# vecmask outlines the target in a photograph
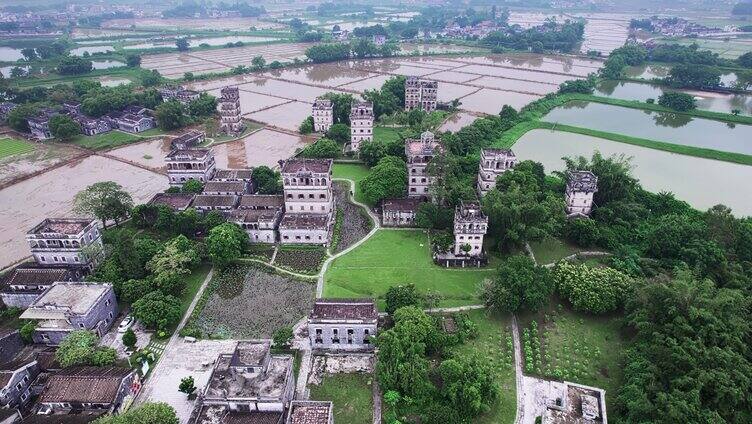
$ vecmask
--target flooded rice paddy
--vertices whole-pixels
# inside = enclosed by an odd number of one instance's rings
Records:
[[[683,90],[679,90],[695,96],[697,108],[703,110],[707,110],[726,113],[730,113],[736,109],[740,110],[743,114],[752,114],[752,94],[743,95],[739,94],[729,94],[701,91]],[[660,87],[652,84],[621,81],[604,81],[597,88],[594,94],[600,96],[631,100],[645,101],[651,98],[657,101],[658,97],[665,91]]]
[[[227,36],[223,37],[212,37],[192,38],[188,39],[189,43],[189,46],[196,47],[205,44],[211,46],[222,46],[228,43],[234,43],[241,42],[245,44],[252,43],[261,43],[279,40],[279,38],[273,37],[238,36],[237,36]],[[176,48],[175,40],[165,40],[163,41],[151,41],[140,43],[127,45],[122,48],[127,49],[143,49],[166,48]]]
[[[24,233],[46,217],[70,216],[72,212],[72,204],[74,195],[91,184],[102,181],[114,181],[122,185],[125,190],[130,193],[136,203],[142,203],[149,200],[155,193],[165,190],[168,186],[167,177],[114,160],[96,156],[92,156],[61,167],[13,185],[0,191],[0,216],[5,217],[0,223],[0,267],[8,265],[29,255]]]
[[[21,49],[14,48],[8,47],[0,47],[0,61],[7,62],[14,62],[25,57],[21,53]]]
[[[659,113],[602,104],[576,101],[555,109],[543,118],[546,122],[559,123],[636,137],[702,148],[752,155],[752,126],[739,124],[735,125],[713,120],[696,118],[690,116],[671,113]]]
[[[686,201],[697,209],[704,210],[720,203],[732,208],[737,216],[752,216],[752,196],[740,196],[739,188],[747,186],[752,176],[752,167],[748,166],[676,154],[610,141],[588,136],[563,132],[544,130],[533,130],[524,135],[513,147],[515,154],[522,160],[530,159],[543,163],[547,173],[564,169],[563,157],[580,155],[590,157],[594,151],[600,151],[604,156],[623,155],[632,158],[633,175],[638,178],[645,189],[653,192],[670,191],[679,199]]]
[[[114,46],[86,46],[84,47],[80,47],[72,49],[69,53],[73,56],[84,56],[85,53],[88,53],[90,55],[97,53],[105,53],[114,51]]]
[[[458,112],[446,120],[439,128],[440,131],[445,132],[447,131],[452,132],[456,132],[464,127],[469,125],[473,123],[478,117],[478,116],[465,112]]]
[[[252,27],[259,29],[285,29],[286,25],[263,21],[256,18],[221,18],[213,19],[207,18],[201,19],[179,18],[135,18],[133,19],[115,19],[106,21],[101,24],[102,29],[123,29],[136,28],[180,30],[184,29],[195,30],[222,30],[247,31]]]

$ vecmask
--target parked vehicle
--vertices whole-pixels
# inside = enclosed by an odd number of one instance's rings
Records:
[[[118,333],[125,333],[135,322],[135,318],[130,315],[127,315],[121,322],[118,327]]]

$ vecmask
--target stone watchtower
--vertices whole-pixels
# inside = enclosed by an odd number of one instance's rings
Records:
[[[229,134],[241,134],[246,127],[242,121],[239,94],[239,89],[236,87],[225,87],[221,89],[221,97],[219,101],[219,106],[221,119],[221,123],[220,127],[222,132]]]
[[[517,161],[515,154],[510,149],[496,149],[490,148],[481,150],[477,189],[480,196],[484,196],[496,186],[496,179],[504,172],[514,167]]]
[[[331,100],[319,97],[315,101],[312,108],[312,113],[314,128],[315,132],[325,133],[330,129],[333,124],[333,105]]]
[[[353,102],[351,106],[350,120],[351,128],[351,151],[358,152],[361,144],[365,142],[369,142],[373,140],[374,113],[373,106],[373,102]]]
[[[488,228],[488,217],[482,213],[479,202],[463,203],[456,207],[454,219],[454,232],[455,238],[454,251],[454,255],[459,256],[469,256],[476,257],[481,255],[483,251],[483,240]]]
[[[597,186],[598,179],[591,171],[567,171],[566,200],[566,208],[567,216],[589,216],[592,210],[594,194],[598,191]]]
[[[440,144],[436,141],[433,133],[427,131],[422,134],[420,140],[406,139],[405,151],[407,159],[408,175],[408,197],[430,197],[429,189],[436,177],[429,176],[427,167],[430,162],[441,150]]]

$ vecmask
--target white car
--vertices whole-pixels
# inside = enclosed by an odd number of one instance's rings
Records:
[[[130,315],[127,315],[121,322],[118,327],[118,333],[124,333],[135,323],[135,319]]]

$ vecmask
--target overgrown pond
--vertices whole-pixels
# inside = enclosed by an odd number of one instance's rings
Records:
[[[512,148],[520,160],[533,160],[543,163],[547,173],[564,169],[563,157],[580,155],[590,157],[594,151],[599,151],[605,156],[618,155],[622,154],[632,158],[633,175],[638,178],[645,189],[654,192],[669,191],[674,193],[678,199],[686,201],[697,209],[704,210],[720,203],[732,208],[737,217],[752,215],[752,196],[741,193],[752,178],[752,166],[743,165],[670,153],[578,134],[546,130],[534,130],[525,134]]]
[[[752,155],[752,126],[739,124],[735,125],[713,120],[696,118],[682,114],[646,111],[597,103],[575,101],[553,110],[543,118],[547,122],[564,124],[631,136],[677,144]]]

